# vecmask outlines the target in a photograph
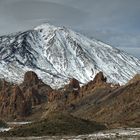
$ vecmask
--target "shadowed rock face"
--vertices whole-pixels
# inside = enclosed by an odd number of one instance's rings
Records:
[[[8,113],[14,114],[15,117],[17,115],[22,116],[26,116],[30,114],[31,112],[31,105],[29,101],[25,99],[25,97],[22,92],[19,86],[15,85],[14,87],[13,85],[12,93],[10,99],[10,104],[9,109],[7,113],[10,114]],[[6,107],[5,105],[5,109],[6,111]]]
[[[3,80],[0,83],[0,117],[11,118],[20,118],[29,116],[32,112],[32,107],[35,106],[39,105],[47,101],[47,96],[48,92],[52,91],[51,87],[43,83],[34,72],[30,71],[26,73],[25,72],[24,80],[22,84],[18,85],[13,85]]]
[[[24,78],[24,82],[22,83],[29,85],[34,85],[38,83],[39,81],[37,74],[32,71],[29,71],[25,73]]]
[[[6,90],[1,91],[0,96],[1,97],[0,100],[0,116],[4,118],[5,117],[9,117],[7,116],[15,118],[18,116],[24,116],[28,115],[30,111],[26,111],[30,109],[28,108],[31,108],[29,103],[26,102],[28,101],[26,101],[24,96],[19,86],[11,86],[11,87],[4,89]]]

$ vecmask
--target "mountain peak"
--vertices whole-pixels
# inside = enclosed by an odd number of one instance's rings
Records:
[[[44,23],[35,27],[34,29],[37,30],[41,30],[42,29],[46,30],[51,29],[57,29],[59,27],[56,27],[53,25],[47,22],[48,23]]]
[[[16,82],[19,83],[23,81],[24,74],[28,71],[32,71],[36,72],[39,77],[47,84],[53,87],[60,87],[69,82],[69,78],[76,78],[80,83],[84,84],[93,79],[98,72],[102,71],[107,78],[109,82],[124,84],[137,73],[140,71],[140,61],[136,58],[131,56],[124,52],[106,44],[102,42],[92,39],[92,40],[82,35],[64,27],[56,27],[48,23],[46,23],[36,27],[32,30],[27,31],[18,33],[13,35],[5,36],[0,37],[0,77],[12,82]],[[21,75],[21,77],[18,76]]]

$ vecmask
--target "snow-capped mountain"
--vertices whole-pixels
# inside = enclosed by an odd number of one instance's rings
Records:
[[[54,87],[59,87],[63,85],[68,82],[70,78],[74,77],[82,83],[86,83],[90,80],[92,80],[97,73],[101,70],[107,77],[109,82],[124,84],[137,73],[140,71],[140,61],[136,58],[131,56],[124,52],[110,46],[101,42],[96,40],[90,39],[82,35],[64,27],[56,27],[47,23],[25,32],[21,32],[14,34],[4,36],[0,37],[0,78],[3,78],[9,81],[18,83],[22,82],[24,73],[29,70],[35,71],[44,82]]]

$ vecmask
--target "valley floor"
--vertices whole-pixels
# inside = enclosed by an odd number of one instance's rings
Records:
[[[140,140],[140,128],[121,128],[119,129],[115,129],[103,131],[87,135],[70,136],[52,136],[36,137],[10,137],[0,138],[0,140],[16,140],[14,139],[19,140]]]

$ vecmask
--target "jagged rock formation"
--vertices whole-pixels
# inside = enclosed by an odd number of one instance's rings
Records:
[[[80,87],[80,82],[74,78],[69,81],[69,83],[62,88],[55,90],[51,89],[51,87],[45,84],[40,80],[36,74],[30,71],[25,74],[25,79],[23,83],[19,85],[14,85],[3,80],[0,81],[0,117],[5,118],[16,118],[14,119],[21,118],[27,118],[30,116],[36,116],[35,119],[40,119],[40,117],[45,118],[52,112],[68,112],[73,115],[79,117],[92,121],[94,120],[98,122],[105,123],[108,127],[112,127],[114,128],[122,126],[138,127],[140,126],[139,116],[140,108],[140,80],[134,80],[130,83],[123,86],[115,85],[106,82],[106,78],[101,71],[96,75],[94,79],[84,86]]]
[[[99,72],[99,74],[98,72],[93,81],[93,83],[98,83],[96,84],[101,83],[108,81],[107,80],[107,79],[103,74],[103,72]]]
[[[107,83],[106,80],[107,82],[107,78],[102,74],[104,73],[101,72],[97,73],[97,74],[94,79],[89,82],[81,87],[80,92],[82,95],[82,96],[91,92],[95,89],[99,87],[100,88],[106,87],[110,88],[111,87],[111,83]]]
[[[75,99],[80,95],[79,91],[80,93],[80,86],[79,81],[74,78],[72,78],[71,80],[70,78],[69,84],[66,85],[62,88],[58,90],[54,90],[48,94],[48,100],[51,102],[55,101],[60,100],[68,101],[71,97],[71,99]]]
[[[110,90],[111,88],[111,84],[107,83],[106,82],[106,78],[103,74],[102,72],[98,72],[92,82],[91,80],[88,84],[81,87],[79,81],[74,78],[72,79],[70,79],[69,84],[65,85],[64,88],[60,89],[61,90],[56,90],[51,93],[49,93],[48,99],[50,103],[49,108],[48,106],[48,111],[45,113],[44,113],[43,117],[47,115],[49,113],[55,110],[55,111],[58,110],[65,111],[71,109],[69,110],[74,110],[76,108],[76,104],[74,103],[78,102],[84,98],[82,97],[84,97],[95,89],[99,87],[99,88],[108,87]]]
[[[69,88],[68,88],[62,92],[61,91],[61,96],[55,100],[52,101],[49,106],[50,110],[49,109],[43,117],[46,117],[50,112],[55,111],[67,111],[78,117],[81,117],[85,119],[92,120],[96,120],[97,122],[101,122],[105,124],[109,127],[113,127],[114,128],[122,126],[125,127],[129,126],[130,127],[139,127],[140,125],[140,120],[139,122],[140,113],[139,115],[140,109],[140,80],[134,82],[130,84],[126,84],[125,86],[114,85],[107,83],[106,84],[106,79],[103,75],[103,73],[99,72],[95,77],[95,79],[84,86],[81,87],[78,93],[79,93],[77,97],[78,98],[73,98],[74,92],[70,92]],[[65,87],[69,87],[68,85]],[[57,95],[56,93],[55,96]]]
[[[96,83],[96,87],[94,82],[93,86],[91,86],[91,82],[89,82],[89,87],[93,87],[92,88],[85,90],[85,87],[84,90],[84,95],[80,100],[73,102],[74,106],[75,106],[75,110],[72,110],[73,114],[77,116],[82,116],[82,118],[85,118],[91,120],[95,120],[99,122],[101,122],[108,125],[108,127],[112,127],[114,128],[122,126],[125,127],[129,126],[130,127],[139,127],[140,125],[140,119],[139,121],[140,115],[140,80],[137,79],[136,82],[134,79],[132,83],[127,84],[124,86],[113,86],[109,84],[105,84],[98,86]],[[88,84],[85,86],[88,87]],[[82,88],[82,92],[83,94],[83,90]],[[95,81],[95,80],[96,79],[92,80]]]
[[[1,84],[0,97],[0,117],[11,118],[15,119],[29,116],[32,112],[32,107],[43,103],[47,101],[47,96],[48,92],[51,92],[52,90],[50,86],[44,84],[33,71],[29,71],[25,74],[24,78],[24,82],[22,84],[18,85],[14,85],[2,80],[0,86]]]

